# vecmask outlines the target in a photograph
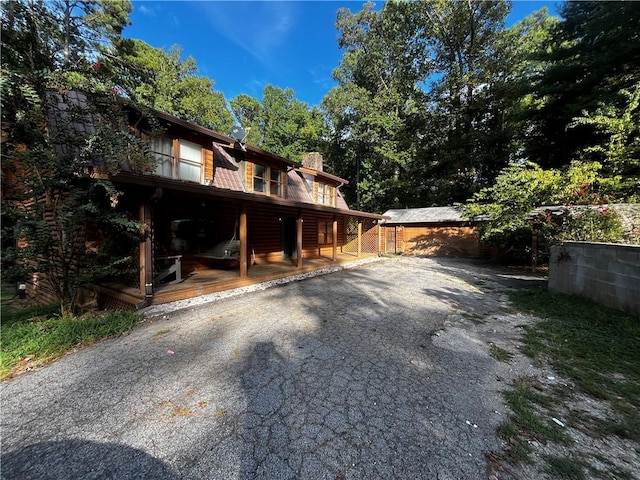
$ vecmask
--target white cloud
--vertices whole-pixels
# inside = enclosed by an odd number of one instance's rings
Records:
[[[155,17],[156,15],[156,10],[152,7],[148,7],[148,6],[144,4],[140,4],[136,3],[135,5],[134,3],[134,8],[138,8],[139,12],[146,16],[151,17]]]

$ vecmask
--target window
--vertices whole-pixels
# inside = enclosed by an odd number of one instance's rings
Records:
[[[148,143],[150,151],[154,154],[157,162],[155,172],[158,175],[173,178],[173,143],[172,139],[165,137],[151,137]]]
[[[270,195],[274,195],[281,196],[282,194],[282,171],[272,168],[271,167],[270,174]]]
[[[201,145],[183,140],[180,140],[180,144],[178,164],[178,179],[189,180],[201,183],[202,148]]]
[[[333,244],[333,222],[329,220],[318,220],[318,245],[324,245]]]
[[[179,140],[179,157],[176,164],[174,161],[173,150],[174,140],[167,137],[153,137],[149,139],[149,150],[154,153],[157,161],[155,174],[166,177],[184,179],[201,183],[202,149],[201,145],[184,140]]]
[[[267,168],[263,165],[255,163],[253,167],[253,192],[259,192],[266,193],[266,172]]]
[[[325,204],[325,187],[326,185],[320,182],[318,182],[318,186],[317,203],[320,204]]]
[[[318,186],[317,195],[317,203],[327,205],[334,206],[335,191],[335,187],[320,182],[316,185]]]
[[[253,191],[256,192],[265,193],[269,195],[279,196],[283,196],[283,181],[284,175],[282,171],[275,168],[266,166],[261,164],[255,163],[253,166]]]

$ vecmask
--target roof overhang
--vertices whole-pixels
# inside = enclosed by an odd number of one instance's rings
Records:
[[[335,183],[346,185],[350,184],[347,180],[337,176],[321,171],[319,171],[305,167],[299,167],[295,169],[301,173],[314,176],[318,178],[328,180]]]
[[[289,200],[278,197],[228,190],[187,181],[170,179],[153,175],[143,175],[126,172],[122,172],[109,178],[117,185],[128,185],[161,188],[206,198],[228,200],[242,202],[249,204],[268,204],[299,209],[310,210],[356,217],[380,220],[387,218],[383,215],[347,209],[341,209],[324,205],[313,204]]]

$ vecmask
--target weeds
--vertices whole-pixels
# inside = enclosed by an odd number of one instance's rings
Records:
[[[0,352],[0,379],[4,379],[21,370],[27,370],[47,363],[78,347],[91,344],[101,339],[129,331],[141,318],[137,313],[116,311],[79,317],[60,316],[57,307],[39,307],[26,309],[15,309],[3,308],[0,329],[2,341]]]
[[[490,355],[495,359],[502,362],[508,363],[514,356],[514,354],[490,342]]]
[[[635,433],[623,433],[622,436],[639,441],[640,412],[637,406],[640,400],[640,319],[582,298],[535,291],[518,291],[511,294],[512,301],[521,309],[547,319],[525,329],[523,352],[535,358],[548,358],[557,372],[573,381],[579,390],[594,398],[608,401],[620,417],[620,424],[635,427]],[[630,430],[623,427],[624,432]]]
[[[554,409],[570,400],[572,396],[584,396],[607,402],[612,413],[595,416],[576,412],[569,418],[572,426],[594,437],[615,436],[640,442],[640,348],[640,318],[582,298],[536,290],[519,290],[511,293],[510,298],[515,308],[544,319],[531,326],[525,327],[522,352],[544,363],[549,362],[553,369],[574,384],[571,393],[553,388],[542,388],[529,378],[517,380],[513,390],[503,393],[513,414],[508,422],[498,427],[498,434],[510,443],[510,458],[517,462],[529,459],[531,451],[529,439],[533,438],[544,443],[549,441],[566,445],[572,443],[569,434],[550,421],[555,414]],[[585,468],[590,468],[586,462],[562,457],[546,456],[544,471],[554,478],[586,479]]]
[[[584,468],[583,463],[562,457],[549,456],[546,459],[547,464],[544,470],[554,478],[560,479],[581,480],[585,479]]]

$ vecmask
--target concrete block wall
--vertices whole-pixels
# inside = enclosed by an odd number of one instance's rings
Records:
[[[640,246],[602,243],[578,242],[566,242],[560,245],[552,246],[549,264],[549,290],[557,292],[580,295],[612,307],[640,315]]]

